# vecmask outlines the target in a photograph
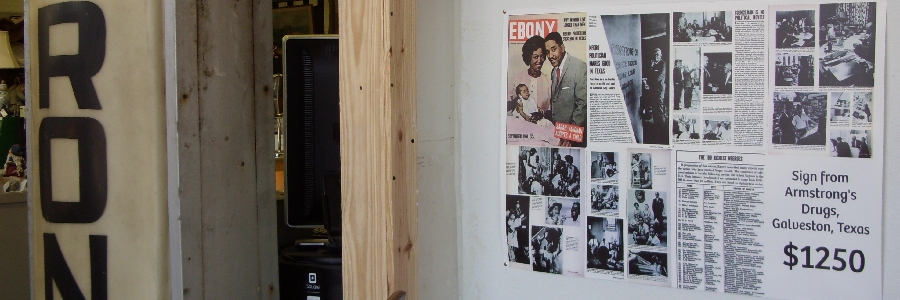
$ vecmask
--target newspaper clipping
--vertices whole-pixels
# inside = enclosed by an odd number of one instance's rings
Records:
[[[503,109],[505,182],[503,207],[507,267],[537,272],[768,298],[881,298],[881,227],[884,112],[884,21],[886,1],[832,3],[804,1],[713,2],[568,8],[564,11],[508,11],[506,18],[500,105]]]

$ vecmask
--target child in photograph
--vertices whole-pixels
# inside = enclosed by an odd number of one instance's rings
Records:
[[[531,95],[527,85],[523,84],[519,84],[516,88],[516,93],[518,96],[516,107],[516,112],[514,115],[515,118],[520,118],[526,120],[530,122],[535,123],[539,117],[535,115],[538,111],[537,103],[532,99],[531,100]]]

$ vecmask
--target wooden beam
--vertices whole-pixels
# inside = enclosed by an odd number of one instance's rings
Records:
[[[272,99],[272,21],[271,2],[255,0],[218,1],[210,0],[178,0],[175,7],[177,86],[179,185],[183,289],[181,296],[185,299],[278,299],[276,219],[276,204],[274,188],[274,109]]]
[[[266,299],[271,300],[280,299],[278,264],[279,258],[277,243],[277,205],[275,187],[275,143],[273,139],[275,112],[273,99],[274,95],[273,64],[274,56],[272,50],[273,45],[272,34],[273,15],[270,1],[253,0],[250,4],[252,12],[252,34],[253,46],[252,51],[253,69],[253,85],[252,108],[255,127],[255,159],[256,164],[254,201],[256,210],[256,255],[258,265],[256,282],[258,299]]]
[[[182,264],[182,299],[203,299],[204,261],[202,250],[201,194],[200,189],[201,179],[199,121],[200,116],[199,109],[198,74],[197,55],[198,51],[197,0],[175,1],[175,28],[177,28],[176,47],[177,89],[176,96],[178,100],[177,112],[178,150],[179,194],[181,242],[180,257]],[[173,252],[172,259],[179,259]],[[178,299],[175,294],[172,299]]]
[[[395,249],[394,256],[396,290],[406,291],[408,299],[417,299],[417,260],[418,256],[417,237],[417,148],[415,141],[417,137],[416,122],[417,101],[416,96],[416,21],[417,13],[415,0],[395,0],[390,2],[389,20],[390,24],[391,82],[392,124],[393,176],[397,176],[393,183],[393,205]]]
[[[408,299],[416,299],[417,275],[416,144],[416,124],[415,37],[416,11],[415,0],[366,0],[362,1],[339,1],[341,128],[343,249],[344,299],[386,299],[396,291],[406,291]]]

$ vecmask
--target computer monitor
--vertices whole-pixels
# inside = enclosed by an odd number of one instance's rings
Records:
[[[306,228],[326,228],[331,236],[340,235],[341,222],[339,119],[338,39],[336,35],[288,35],[283,38],[284,113],[285,135],[285,218],[288,226]]]

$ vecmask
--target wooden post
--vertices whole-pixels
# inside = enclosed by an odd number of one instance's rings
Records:
[[[183,289],[179,294],[185,299],[278,299],[276,219],[276,202],[274,192],[274,109],[272,101],[272,14],[270,1],[252,1],[174,0],[175,66],[177,70],[176,91],[168,96],[177,98],[177,116],[179,195],[180,255],[173,257],[182,261]]]
[[[340,69],[343,250],[343,271],[344,299],[386,299],[396,291],[406,291],[408,299],[416,299],[417,275],[417,242],[416,233],[417,217],[416,128],[416,82],[415,77],[416,59],[416,2],[408,0],[367,0],[363,1],[339,1]]]

